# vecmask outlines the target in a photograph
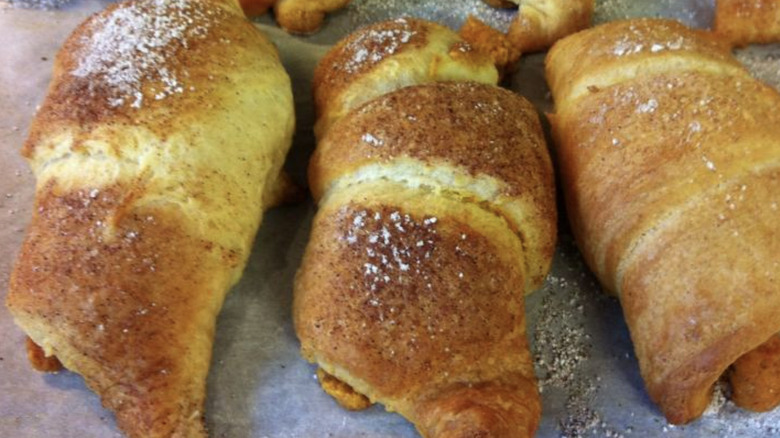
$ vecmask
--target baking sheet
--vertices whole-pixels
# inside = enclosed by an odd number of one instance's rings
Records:
[[[380,405],[358,413],[346,412],[318,388],[313,367],[300,358],[290,315],[292,280],[305,246],[314,209],[311,201],[275,209],[266,215],[243,279],[230,294],[220,315],[208,388],[206,419],[212,437],[316,437],[416,437],[415,428],[398,415],[386,413]],[[603,295],[576,251],[566,225],[562,220],[559,249],[547,285],[527,300],[528,325],[542,390],[544,414],[538,437],[572,436],[767,437],[780,435],[780,410],[766,414],[753,414],[737,408],[719,395],[703,418],[692,425],[678,428],[667,424],[645,393],[618,302]],[[109,2],[94,0],[0,0],[0,149],[0,298],[5,298],[9,272],[31,212],[34,179],[17,153],[36,107],[44,96],[55,51],[73,28],[91,12],[101,9]],[[13,324],[5,306],[0,307],[0,437],[120,437],[111,413],[102,409],[98,399],[73,372],[45,375],[30,370],[24,351],[24,335]],[[274,28],[270,17],[258,21],[276,42],[294,82],[298,123],[296,140],[287,165],[295,178],[302,183],[308,157],[313,148],[310,78],[314,65],[330,44],[363,23],[412,14],[457,27],[470,12],[500,28],[506,26],[512,14],[487,8],[477,0],[355,0],[347,9],[330,17],[322,33],[306,38],[291,37]],[[670,16],[693,26],[708,27],[713,15],[713,0],[597,0],[596,23],[632,16]],[[531,99],[541,111],[552,109],[542,73],[543,55],[525,57],[518,72],[507,80],[507,86]],[[759,77],[780,88],[780,46],[772,45],[744,49],[737,55]]]

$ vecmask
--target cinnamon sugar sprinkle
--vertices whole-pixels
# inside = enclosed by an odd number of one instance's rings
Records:
[[[225,13],[218,8],[205,6],[201,3],[184,0],[151,0],[140,2],[128,2],[120,5],[107,14],[97,16],[90,22],[86,33],[81,40],[81,51],[76,68],[70,72],[73,76],[90,79],[90,89],[103,88],[108,89],[110,107],[120,107],[128,104],[133,108],[140,108],[146,95],[147,85],[152,97],[156,100],[182,93],[188,88],[186,84],[187,71],[176,64],[177,53],[188,48],[192,40],[205,39],[215,18]]]

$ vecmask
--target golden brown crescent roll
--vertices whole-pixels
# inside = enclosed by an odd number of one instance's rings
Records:
[[[291,87],[272,44],[244,17],[236,0],[133,0],[112,5],[79,26],[58,53],[48,94],[31,127],[23,151],[38,179],[32,220],[12,274],[7,304],[17,323],[48,357],[55,356],[65,367],[82,375],[88,386],[100,396],[103,405],[115,413],[120,428],[131,437],[204,437],[203,405],[216,317],[228,289],[240,278],[264,209],[275,199],[281,165],[289,147],[294,123]],[[30,356],[40,365],[37,349],[32,345]]]
[[[425,437],[531,437],[539,422],[541,406],[525,331],[524,296],[542,285],[554,252],[556,220],[552,169],[536,112],[529,102],[494,85],[471,82],[431,83],[431,76],[403,68],[430,65],[430,58],[453,63],[451,44],[461,44],[442,27],[421,21],[394,21],[361,30],[323,59],[314,88],[322,117],[333,117],[335,107],[342,113],[322,136],[309,166],[310,186],[319,207],[301,268],[295,280],[294,321],[304,357],[324,370],[318,373],[325,390],[346,407],[357,410],[377,401],[408,418]],[[340,62],[361,50],[353,45],[361,41],[383,57],[351,77],[333,78]],[[399,37],[415,45],[408,50],[427,56],[424,60],[398,49],[382,50],[370,40],[378,32]],[[486,57],[481,64],[458,63],[457,77],[479,79],[498,76]],[[368,90],[366,84],[379,84],[370,101],[350,110],[327,100]],[[425,85],[413,85],[416,76]]]
[[[510,25],[508,37],[519,52],[524,53],[539,51],[547,49],[559,39],[590,26],[594,7],[594,0],[512,0],[519,5],[518,13]]]
[[[753,43],[768,43],[780,41],[780,0],[716,0],[714,31],[735,46],[743,46]]]
[[[555,219],[552,170],[535,110],[527,101],[495,86],[471,83],[448,83],[407,87],[375,99],[337,121],[319,145],[310,165],[310,183],[320,206],[295,287],[294,316],[303,356],[368,398],[404,415],[427,437],[531,437],[539,420],[540,406],[525,332],[523,295],[542,285],[554,251]]]
[[[780,130],[780,93],[752,78],[717,39],[672,21],[645,19],[610,23],[571,36],[554,45],[547,58],[547,76],[555,100],[556,114],[551,117],[569,218],[584,258],[606,288],[620,298],[648,392],[672,423],[683,423],[698,417],[707,406],[714,382],[733,364],[734,401],[745,407],[767,409],[779,404],[777,376],[780,371],[776,334],[780,332],[778,275],[780,262]]]

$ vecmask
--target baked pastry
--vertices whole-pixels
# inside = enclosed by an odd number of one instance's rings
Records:
[[[559,39],[590,26],[594,5],[594,0],[482,0],[491,7],[507,9],[515,8],[519,9],[506,34],[495,29],[473,16],[469,16],[459,31],[460,36],[476,49],[490,55],[501,74],[511,70],[523,53],[534,52],[545,50]]]
[[[486,53],[490,55],[499,72],[504,73],[512,67],[519,59],[521,55],[520,51],[513,45],[505,34],[493,28],[475,17],[470,15],[458,32],[461,38],[466,41],[477,50]]]
[[[36,116],[23,151],[38,179],[32,220],[11,277],[7,305],[18,325],[29,335],[31,359],[41,367],[40,348],[49,359],[49,369],[57,369],[53,357],[81,376],[115,415],[120,428],[131,437],[204,437],[203,404],[216,318],[228,289],[241,277],[263,211],[280,196],[280,169],[291,142],[294,121],[291,86],[273,45],[243,15],[236,0],[133,0],[113,5],[88,19],[73,32],[57,55],[48,94]]]
[[[743,46],[753,43],[771,43],[780,41],[780,0],[716,0],[714,29],[717,34],[735,46]]]
[[[505,8],[518,7],[518,12],[509,27],[508,37],[518,52],[523,53],[541,51],[548,48],[559,39],[590,26],[594,7],[594,0],[482,0],[489,5],[498,8]]]
[[[754,79],[731,55],[728,47],[709,33],[689,29],[674,21],[639,19],[602,25],[559,41],[548,54],[546,68],[556,107],[551,119],[569,219],[585,260],[607,290],[619,297],[631,335],[643,377],[649,394],[672,423],[685,423],[698,417],[708,404],[714,383],[729,369],[736,403],[752,409],[770,409],[780,402],[777,379],[780,373],[776,335],[780,330],[780,291],[777,286],[780,260],[778,209],[780,186],[779,92]]]
[[[248,17],[256,17],[262,15],[272,8],[278,25],[289,33],[305,35],[317,32],[322,25],[327,13],[334,12],[347,6],[351,0],[240,0],[241,7]]]
[[[590,26],[594,5],[594,0],[526,0],[518,2],[519,8],[518,13],[510,25],[508,37],[518,50],[523,53],[545,50],[554,44],[559,39]]]
[[[347,6],[350,0],[276,0],[274,8],[274,12],[277,23],[288,32],[296,34],[310,34],[319,30],[324,20],[327,13],[334,12]]]
[[[488,58],[477,64],[453,63],[452,52],[472,55],[450,31],[428,22],[403,20],[383,23],[356,32],[324,58],[313,83],[320,117],[330,119],[309,165],[310,188],[319,207],[295,286],[293,309],[295,325],[304,358],[319,365],[322,387],[348,408],[360,409],[375,401],[411,420],[424,437],[532,437],[540,418],[541,407],[525,330],[523,296],[542,285],[554,252],[556,220],[552,168],[536,112],[528,101],[490,83],[462,82],[434,83],[425,66],[450,64],[459,68],[452,78],[485,80],[487,70],[494,79],[497,75]],[[339,73],[343,61],[363,51],[374,63]],[[377,89],[366,103],[354,107],[344,98]],[[374,42],[376,34],[391,35],[412,47]]]

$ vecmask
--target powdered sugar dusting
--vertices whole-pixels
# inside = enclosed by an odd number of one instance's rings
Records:
[[[395,18],[413,11],[416,17],[427,19],[443,23],[454,29],[460,28],[468,15],[472,15],[501,31],[505,33],[516,13],[516,9],[504,9],[491,7],[481,1],[454,2],[450,0],[431,0],[412,2],[400,0],[352,0],[346,10],[351,19],[353,26]]]
[[[710,26],[713,21],[714,15],[713,2],[706,0],[683,1],[679,0],[655,0],[651,2],[631,0],[600,0],[595,2],[593,21],[594,25],[621,19],[653,16],[674,19],[692,27],[706,28]]]
[[[108,90],[108,102],[111,107],[120,107],[127,105],[133,108],[141,108],[145,97],[145,83],[150,85],[154,100],[158,100],[173,95],[182,93],[188,88],[185,83],[187,72],[175,65],[176,54],[181,50],[186,50],[192,40],[206,38],[214,17],[224,12],[215,8],[205,8],[198,3],[185,0],[148,0],[121,4],[108,14],[95,17],[81,43],[83,48],[76,67],[70,74],[80,78],[89,78],[91,90],[100,87]]]
[[[392,27],[381,29],[370,29],[360,33],[356,39],[347,45],[346,49],[348,53],[352,54],[350,59],[345,63],[344,68],[348,73],[355,73],[365,66],[375,64],[392,55],[398,51],[401,47],[409,43],[418,32],[412,29],[407,20],[402,17],[393,21]]]
[[[632,25],[628,29],[619,40],[616,41],[612,49],[612,54],[619,57],[637,54],[642,52],[657,53],[669,51],[677,51],[689,48],[689,44],[680,36],[665,40],[660,40],[650,44],[646,43],[648,36],[647,31]]]
[[[378,147],[383,145],[384,141],[378,138],[374,135],[370,133],[365,133],[361,138],[362,141],[373,146]]]
[[[426,216],[421,222],[399,211],[385,212],[362,210],[355,213],[349,221],[350,226],[345,237],[347,244],[352,245],[359,244],[365,246],[365,255],[367,260],[362,266],[365,288],[371,292],[377,292],[383,285],[396,281],[402,281],[401,277],[407,273],[422,275],[421,267],[431,256],[434,249],[437,232],[435,225],[437,217]],[[376,307],[381,304],[380,298],[372,295],[368,303]]]
[[[656,99],[652,98],[641,104],[637,107],[637,111],[640,113],[645,113],[654,112],[658,107],[658,102]]]

